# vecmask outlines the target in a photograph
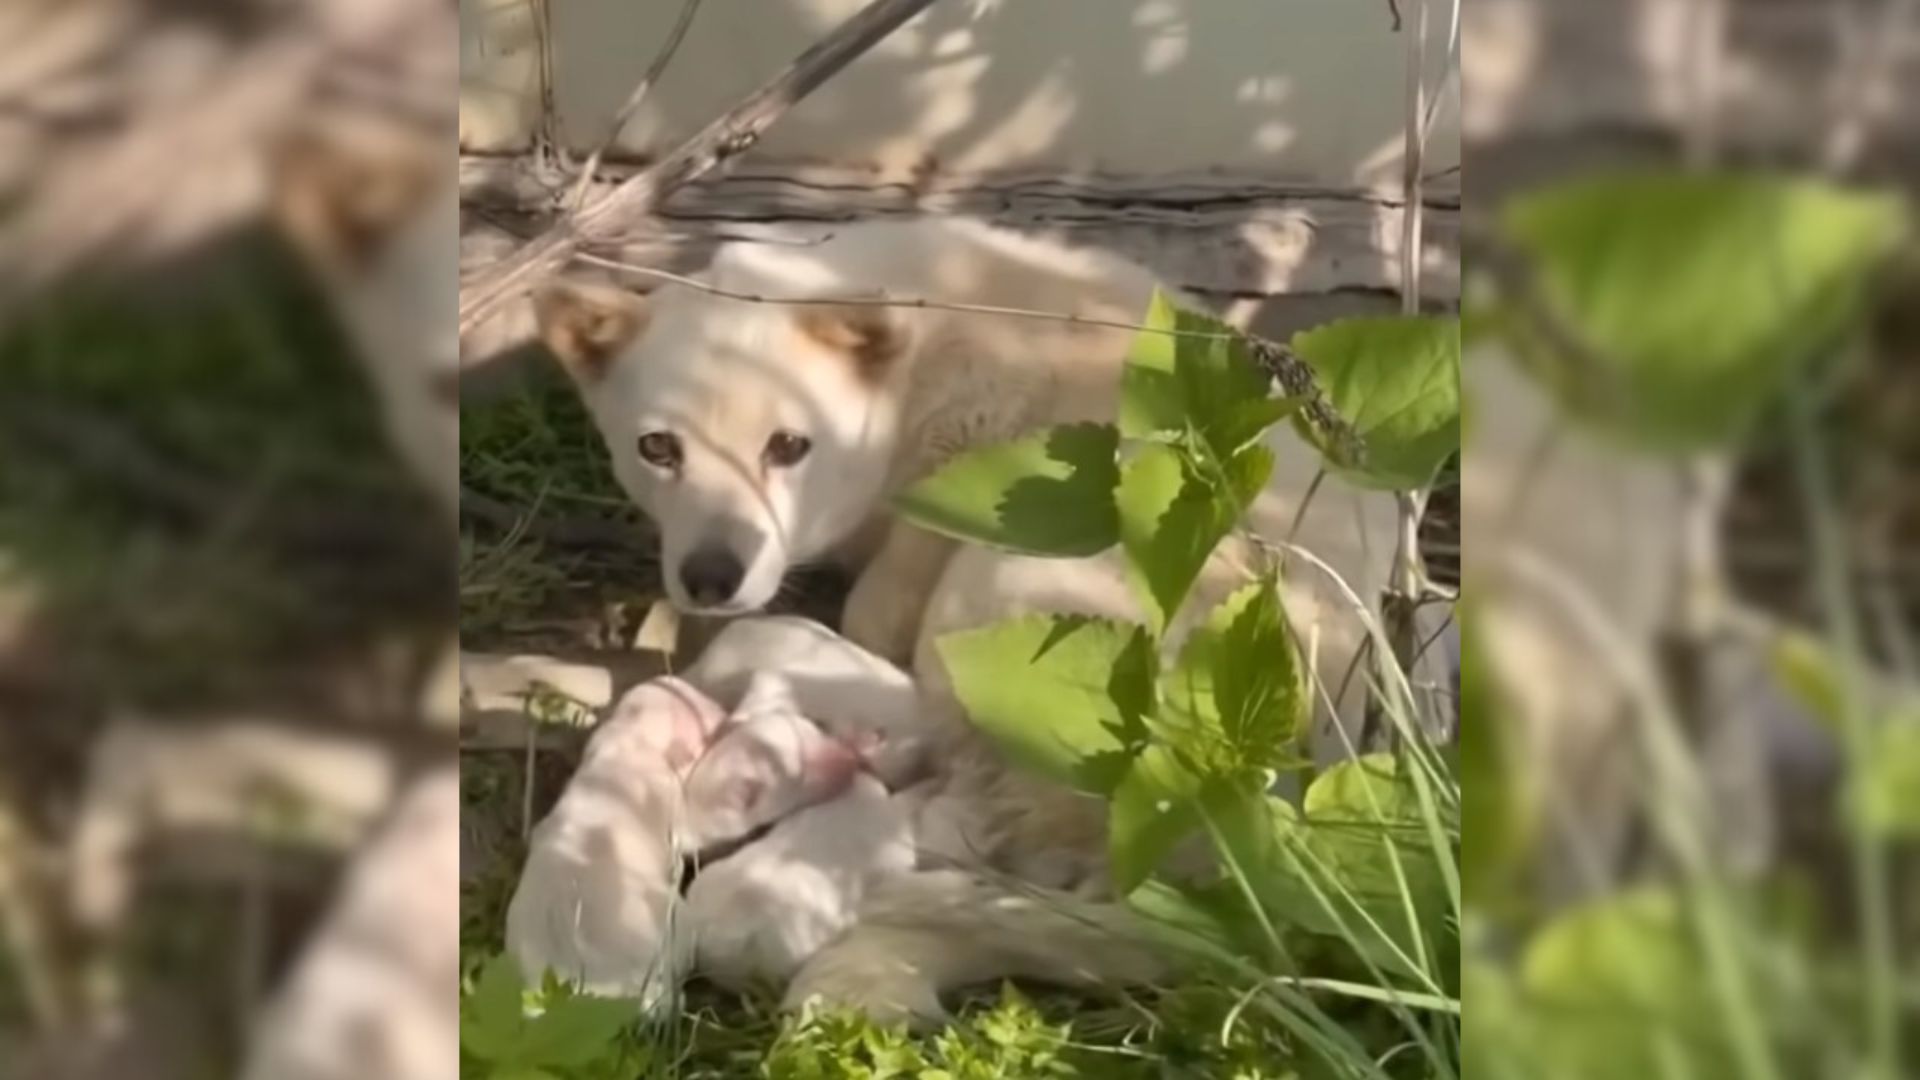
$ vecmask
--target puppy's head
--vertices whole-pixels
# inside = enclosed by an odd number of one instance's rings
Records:
[[[674,773],[684,777],[706,751],[725,718],[720,706],[681,679],[661,677],[636,686],[621,699],[608,723],[630,730],[654,760],[664,761]]]
[[[665,590],[677,607],[694,613],[735,614],[762,609],[774,598],[789,569],[827,557],[877,512],[893,454],[897,416],[893,375],[908,344],[897,309],[856,305],[783,305],[726,299],[673,285],[646,299],[610,286],[563,281],[538,293],[535,306],[543,337],[580,389],[608,446],[617,478],[660,529]]]
[[[758,675],[722,733],[689,774],[684,787],[687,825],[686,846],[696,852],[740,839],[801,809],[844,792],[863,766],[857,751],[830,736],[796,710],[790,686],[777,674]]]

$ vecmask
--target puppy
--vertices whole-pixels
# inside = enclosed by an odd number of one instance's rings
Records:
[[[813,620],[795,616],[763,616],[735,619],[719,632],[683,674],[689,683],[724,704],[739,701],[756,672],[774,672],[786,680],[798,711],[834,736],[860,746],[873,772],[893,790],[909,785],[927,770],[934,731],[921,722],[916,683],[905,671]]]
[[[683,813],[682,780],[708,747],[724,719],[720,707],[679,679],[661,678],[633,688],[591,736],[582,763],[554,808],[534,831],[527,860],[506,917],[506,945],[530,984],[549,971],[594,995],[637,999],[649,1011],[678,983],[688,961],[671,931],[678,861],[672,842]]]
[[[246,1080],[345,1080],[377,1076],[389,1080],[454,1080],[458,1067],[458,1009],[452,990],[459,980],[456,889],[459,811],[458,770],[447,764],[423,775],[406,789],[386,824],[353,862],[334,907],[262,1018],[242,1076]]]
[[[841,796],[803,810],[776,825],[768,835],[700,872],[687,892],[687,925],[695,948],[695,969],[723,986],[744,990],[759,985],[783,986],[812,954],[851,924],[873,878],[911,870],[915,862],[913,827],[903,796],[892,796],[879,778],[862,772]]]
[[[685,782],[685,813],[678,836],[683,850],[711,861],[733,843],[754,834],[807,807],[841,794],[865,765],[858,749],[830,736],[805,717],[796,704],[793,687],[784,676],[772,671],[754,675],[722,735],[690,771]]]

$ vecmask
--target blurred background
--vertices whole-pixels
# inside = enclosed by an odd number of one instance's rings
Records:
[[[0,5],[0,1077],[453,1077],[456,1067],[454,692],[453,393],[452,262],[457,13],[452,2],[15,0]]]
[[[1886,1077],[1920,1075],[1920,652],[1920,326],[1913,197],[1920,180],[1920,15],[1910,3],[1761,0],[1473,0],[1464,17],[1467,312],[1462,514],[1467,636],[1463,726],[1468,857],[1467,1056],[1476,1077]]]

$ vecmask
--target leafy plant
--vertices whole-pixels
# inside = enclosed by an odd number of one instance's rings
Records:
[[[962,705],[1014,761],[1109,802],[1109,857],[1116,884],[1142,911],[1253,985],[1248,999],[1277,1023],[1306,1025],[1299,1037],[1343,1075],[1380,1075],[1365,1050],[1308,997],[1271,981],[1276,973],[1320,991],[1388,1007],[1440,1076],[1454,1073],[1458,1047],[1447,1017],[1457,1014],[1458,841],[1459,785],[1417,737],[1398,755],[1346,763],[1313,780],[1299,806],[1269,793],[1278,772],[1303,768],[1311,684],[1287,619],[1278,564],[1271,562],[1199,620],[1176,649],[1168,634],[1205,567],[1268,481],[1275,460],[1265,434],[1299,409],[1300,400],[1269,397],[1269,379],[1242,336],[1217,321],[1156,298],[1125,364],[1117,424],[1065,426],[963,455],[905,494],[899,505],[908,518],[939,533],[1032,555],[1078,557],[1120,548],[1144,622],[1037,614],[947,636],[937,643]],[[1353,319],[1294,337],[1293,347],[1312,367],[1336,410],[1366,441],[1360,459],[1322,447],[1326,467],[1369,487],[1424,486],[1458,446],[1458,332],[1451,319]],[[1224,870],[1210,882],[1157,877],[1170,855],[1197,836],[1208,839]]]
[[[1680,174],[1647,172],[1604,176],[1558,186],[1510,202],[1501,218],[1502,233],[1534,269],[1537,304],[1502,296],[1482,318],[1556,395],[1569,415],[1584,418],[1633,445],[1660,452],[1683,453],[1724,446],[1745,434],[1821,347],[1832,343],[1859,314],[1874,270],[1899,244],[1907,226],[1903,205],[1896,197],[1855,192],[1815,181],[1742,173]]]
[[[611,1080],[643,1074],[647,1058],[646,1044],[629,1037],[641,1011],[635,1001],[587,996],[551,980],[536,993],[528,994],[512,958],[499,954],[482,967],[469,992],[462,995],[460,1020],[462,1075],[497,1080]]]

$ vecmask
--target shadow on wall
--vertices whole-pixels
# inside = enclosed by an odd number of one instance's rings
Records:
[[[1226,170],[1334,186],[1391,177],[1398,166],[1404,44],[1384,3],[1329,4],[1304,0],[1144,0],[1122,4],[1007,3],[1002,0],[946,0],[881,44],[782,119],[757,152],[761,158],[871,165],[890,179],[927,171],[966,172],[1030,169],[1056,173],[1158,174]],[[710,120],[862,5],[863,0],[706,0],[676,58],[621,140],[629,154],[658,152]],[[680,4],[573,0],[551,6],[558,137],[575,151],[592,148],[663,40]],[[538,110],[538,50],[529,0],[470,0],[463,6],[469,147],[523,149]],[[1444,13],[1430,27],[1428,83],[1437,83],[1446,61]],[[1430,156],[1436,169],[1458,162],[1451,115],[1445,115]]]

